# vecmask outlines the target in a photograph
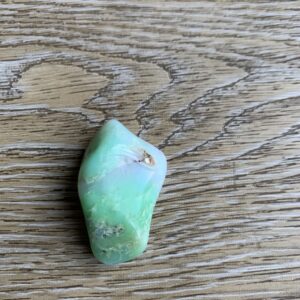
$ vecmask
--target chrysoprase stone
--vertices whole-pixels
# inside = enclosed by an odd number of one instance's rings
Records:
[[[86,150],[80,169],[78,183],[79,194],[88,232],[91,248],[96,258],[106,264],[114,264],[130,260],[141,254],[147,246],[153,210],[164,180],[167,166],[166,159],[163,153],[155,147],[141,139],[132,133],[117,120],[110,120],[100,129]]]

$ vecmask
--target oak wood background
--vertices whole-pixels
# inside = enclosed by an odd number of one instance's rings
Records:
[[[0,0],[0,273],[0,299],[262,299],[300,299],[300,20],[300,1],[136,1],[58,0],[18,1]],[[102,265],[94,259],[89,249],[76,189],[76,177],[84,149],[104,120],[116,117],[141,137],[163,149],[168,159],[168,176],[155,210],[148,249],[139,259],[113,267]]]

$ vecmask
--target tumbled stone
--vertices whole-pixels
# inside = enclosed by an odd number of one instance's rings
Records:
[[[110,120],[100,129],[86,150],[80,169],[78,183],[78,189],[89,237],[91,248],[95,257],[105,264],[114,264],[131,260],[141,254],[147,246],[153,210],[165,178],[167,165],[165,156],[160,150],[133,134],[117,120]]]

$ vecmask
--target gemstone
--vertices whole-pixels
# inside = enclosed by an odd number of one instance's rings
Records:
[[[106,122],[93,139],[86,150],[79,172],[78,185],[78,191],[93,254],[100,261],[106,264],[115,264],[131,260],[144,252],[148,242],[153,210],[165,178],[167,167],[166,158],[160,150],[135,135],[117,120],[114,119]]]

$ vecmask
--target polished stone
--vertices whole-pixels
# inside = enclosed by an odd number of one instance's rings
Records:
[[[141,254],[147,246],[153,210],[165,178],[167,166],[166,159],[163,153],[152,145],[136,136],[118,121],[113,119],[105,123],[91,142],[86,151],[80,169],[78,183],[79,194],[88,232],[91,248],[96,258],[106,264],[114,264],[131,260]]]

